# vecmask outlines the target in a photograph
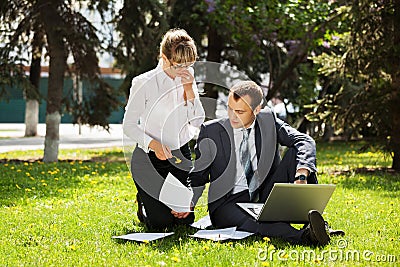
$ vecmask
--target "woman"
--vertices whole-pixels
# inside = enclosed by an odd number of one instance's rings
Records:
[[[135,77],[132,81],[129,100],[125,110],[123,125],[124,134],[137,143],[131,159],[131,173],[138,191],[138,218],[149,227],[160,229],[177,224],[191,224],[194,219],[193,213],[179,213],[172,210],[158,200],[159,194],[165,178],[170,173],[180,180],[182,184],[188,186],[188,173],[192,166],[190,149],[187,143],[194,137],[195,131],[204,121],[204,111],[199,96],[196,84],[194,80],[194,71],[192,67],[197,57],[197,50],[193,40],[183,29],[172,29],[165,34],[160,45],[159,63],[155,69]]]

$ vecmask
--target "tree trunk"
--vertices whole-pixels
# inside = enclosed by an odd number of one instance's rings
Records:
[[[332,125],[327,123],[325,124],[324,133],[322,139],[325,143],[326,142],[330,141],[334,134],[334,129]]]
[[[223,49],[223,41],[216,30],[211,26],[208,32],[208,41],[207,56],[206,60],[209,62],[217,62],[217,63],[221,61],[221,53]],[[213,119],[216,118],[216,102],[206,101],[202,102],[204,106],[206,119],[207,118]],[[205,96],[209,98],[218,99],[218,92],[215,84],[205,83]],[[215,74],[210,74],[213,75]]]
[[[48,43],[48,48],[50,60],[49,65],[49,73],[46,116],[46,132],[43,162],[56,162],[58,159],[59,137],[59,126],[61,119],[61,114],[60,114],[64,80],[64,75],[66,63],[67,55],[64,40],[63,26],[57,27],[54,25],[63,25],[62,17],[58,14],[62,1],[49,1],[43,0],[38,2],[41,7],[41,15],[45,30]]]
[[[37,129],[39,113],[39,101],[35,99],[26,99],[25,110],[25,137],[37,136]]]
[[[393,53],[390,53],[391,57],[392,79],[392,86],[391,90],[392,94],[391,104],[392,126],[391,141],[391,145],[393,156],[392,168],[397,171],[400,171],[400,104],[400,70],[398,64],[400,61],[400,51],[399,47],[400,39],[400,31],[399,27],[400,23],[400,0],[394,0],[394,11],[392,27],[394,32],[393,35],[393,47],[394,45]]]
[[[58,161],[59,136],[59,126],[61,119],[61,115],[59,111],[54,111],[56,112],[50,113],[47,109],[46,118],[46,133],[44,147],[44,153],[43,162],[54,162]]]
[[[400,171],[400,104],[399,106],[400,100],[400,92],[399,94],[400,86],[400,75],[397,75],[398,76],[393,78],[392,98],[393,96],[392,103],[392,127],[391,142],[391,146],[393,154],[393,157],[392,168],[397,171]]]
[[[41,72],[41,63],[42,49],[44,44],[43,35],[41,29],[37,27],[33,38],[32,47],[32,57],[30,69],[30,74],[29,79],[32,85],[31,89],[25,92],[26,103],[25,110],[25,137],[33,136],[37,136],[37,129],[39,114],[39,91]]]

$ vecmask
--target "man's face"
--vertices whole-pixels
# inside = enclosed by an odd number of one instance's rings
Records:
[[[256,113],[257,115],[261,107],[257,107],[255,111],[250,108],[251,98],[247,95],[243,96],[243,97],[236,100],[234,98],[233,93],[230,93],[228,99],[228,115],[231,125],[234,129],[241,128],[247,128],[253,123]]]

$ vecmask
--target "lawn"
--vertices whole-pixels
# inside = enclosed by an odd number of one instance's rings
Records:
[[[330,245],[320,248],[293,246],[276,239],[254,237],[234,242],[199,241],[187,236],[196,230],[180,227],[174,229],[176,235],[148,243],[141,243],[117,241],[111,236],[146,230],[136,217],[135,189],[121,150],[117,148],[113,149],[79,150],[61,150],[59,163],[45,164],[39,161],[43,151],[11,152],[0,155],[0,266],[283,266],[363,266],[379,265],[394,266],[400,264],[400,211],[400,175],[386,170],[390,163],[390,158],[374,150],[360,151],[361,143],[340,143],[318,144],[318,165],[320,183],[337,183],[337,188],[324,213],[324,217],[333,227],[346,230],[346,236],[333,238]],[[206,207],[201,205],[196,213],[198,219],[206,214]]]

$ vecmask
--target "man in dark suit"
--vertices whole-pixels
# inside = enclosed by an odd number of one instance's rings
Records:
[[[266,108],[262,109],[263,93],[258,85],[250,81],[244,81],[237,84],[231,89],[228,99],[228,118],[213,120],[203,124],[196,145],[196,159],[194,167],[190,174],[190,182],[194,192],[193,202],[195,206],[202,193],[206,183],[210,183],[208,194],[208,209],[213,226],[219,228],[237,226],[239,230],[251,232],[264,236],[279,237],[296,244],[325,245],[329,243],[330,239],[326,231],[324,220],[319,212],[314,210],[308,213],[309,221],[308,226],[300,230],[294,228],[288,223],[283,222],[273,223],[258,222],[235,204],[239,202],[265,202],[272,188],[274,183],[317,183],[316,172],[316,149],[314,140],[307,135],[299,132],[274,116],[270,109]],[[277,144],[288,147],[288,150],[281,161]]]

